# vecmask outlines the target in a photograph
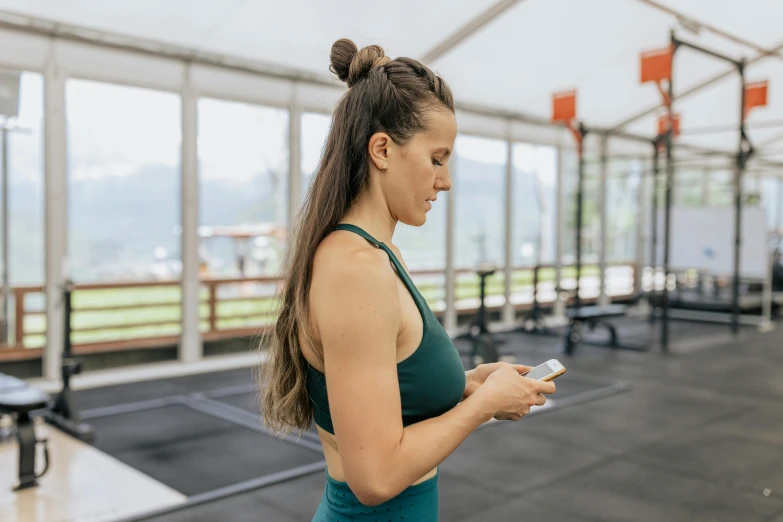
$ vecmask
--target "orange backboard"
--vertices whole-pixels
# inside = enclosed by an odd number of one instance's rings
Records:
[[[744,88],[745,90],[745,108],[746,112],[755,107],[767,106],[768,85],[768,81],[760,81],[746,84]]]
[[[572,90],[553,94],[552,117],[552,122],[568,122],[576,118],[576,91]]]
[[[668,127],[668,114],[663,114],[658,117],[658,135],[663,135],[667,133]],[[673,136],[680,136],[680,114],[673,114]]]
[[[665,48],[643,52],[641,55],[640,72],[641,72],[640,79],[641,83],[654,82],[671,79],[672,59],[672,49],[670,45]]]

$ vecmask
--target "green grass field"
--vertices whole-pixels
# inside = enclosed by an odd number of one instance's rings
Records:
[[[181,299],[180,287],[170,286],[101,290],[77,290],[73,293],[72,340],[74,344],[116,341],[129,339],[176,335],[180,333],[181,309],[178,303]],[[217,329],[251,328],[265,326],[273,321],[278,303],[276,298],[260,297],[252,300],[217,302]],[[46,321],[44,315],[25,317],[25,346],[29,348],[42,347],[45,343]],[[479,298],[479,281],[477,275],[461,275],[457,277],[455,290],[457,299]],[[428,302],[432,303],[445,297],[444,284],[418,283],[417,287]],[[520,270],[513,273],[512,292],[516,293],[532,286],[533,274],[531,270]],[[487,280],[487,295],[502,295],[504,291],[504,273],[498,272]],[[200,307],[201,331],[207,331],[209,327],[208,291],[205,287],[201,293],[202,303]],[[542,269],[539,273],[539,282],[552,282],[555,276],[555,269]],[[582,272],[584,276],[598,276],[598,266],[585,266]],[[575,268],[563,268],[563,278],[575,278]],[[80,311],[80,309],[101,307],[118,309]],[[91,331],[79,331],[84,329],[96,329]],[[144,308],[131,308],[140,305]],[[136,324],[141,326],[124,326]]]

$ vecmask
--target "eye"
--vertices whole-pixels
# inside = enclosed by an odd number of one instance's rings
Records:
[[[436,159],[432,158],[433,165],[438,166],[442,166],[442,163]]]

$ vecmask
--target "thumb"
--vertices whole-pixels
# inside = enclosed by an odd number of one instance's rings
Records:
[[[517,372],[521,374],[526,372],[532,369],[534,367],[518,364],[513,364],[512,366]]]

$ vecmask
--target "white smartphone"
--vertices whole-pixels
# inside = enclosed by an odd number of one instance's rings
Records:
[[[565,368],[557,359],[553,359],[541,364],[520,375],[533,379],[545,381],[549,381],[553,380],[566,372]]]

